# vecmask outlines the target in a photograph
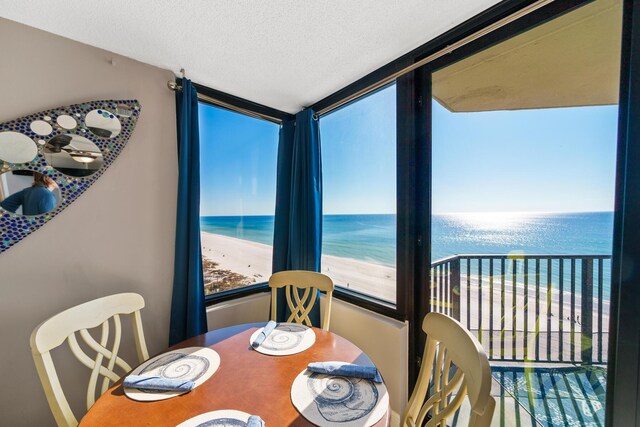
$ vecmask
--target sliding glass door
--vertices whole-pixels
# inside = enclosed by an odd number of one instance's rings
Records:
[[[498,403],[494,425],[603,426],[605,422],[609,328],[612,302],[612,261],[622,14],[622,1],[597,0],[501,42],[476,50],[473,54],[433,64],[424,74],[431,100],[428,110],[429,167],[418,168],[428,177],[422,190],[428,194],[424,215],[428,216],[429,258],[421,263],[428,271],[417,318],[429,311],[443,312],[455,318],[478,338],[491,361],[494,394]],[[464,418],[456,418],[452,424],[464,425]]]

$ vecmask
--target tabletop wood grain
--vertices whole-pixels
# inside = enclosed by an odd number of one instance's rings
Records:
[[[265,324],[259,323],[222,328],[185,341],[171,348],[199,346],[212,348],[221,356],[221,365],[210,379],[190,392],[170,399],[153,402],[140,402],[132,400],[125,396],[121,384],[117,383],[101,396],[80,422],[80,426],[174,426],[201,413],[224,409],[233,409],[260,416],[268,427],[305,426],[313,425],[300,415],[291,402],[290,389],[295,378],[310,362],[335,360],[361,364],[372,364],[369,358],[351,342],[335,334],[314,327],[316,342],[311,348],[295,355],[285,356],[267,356],[250,349],[249,338],[253,332]],[[387,409],[387,413],[375,427],[388,426],[389,413]]]

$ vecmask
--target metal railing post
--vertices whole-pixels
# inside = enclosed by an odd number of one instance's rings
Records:
[[[592,363],[593,335],[593,259],[588,259],[582,258],[581,287],[581,357],[583,363]]]
[[[451,314],[453,318],[459,321],[461,317],[460,304],[461,290],[460,286],[461,282],[460,277],[461,273],[460,268],[460,258],[456,257],[450,261],[450,278],[451,300]]]

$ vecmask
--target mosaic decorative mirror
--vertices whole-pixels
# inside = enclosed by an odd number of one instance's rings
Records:
[[[109,100],[90,102],[52,109],[0,124],[0,254],[42,226],[72,203],[90,186],[97,180],[121,152],[133,131],[140,113],[140,104],[135,100]]]

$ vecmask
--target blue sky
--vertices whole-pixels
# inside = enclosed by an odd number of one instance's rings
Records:
[[[325,116],[320,119],[320,127],[323,169],[323,210],[327,214],[396,213],[396,127],[395,86],[392,86]]]
[[[271,123],[200,103],[199,117],[201,156],[201,216],[273,215],[275,207],[276,166],[279,126]]]
[[[433,130],[433,213],[460,212],[531,212],[610,211],[613,207],[617,106],[471,113],[451,113],[434,101]],[[395,87],[391,86],[364,99],[323,117],[320,122],[324,186],[324,214],[395,213],[395,166]],[[274,210],[278,125],[201,104],[200,112],[202,215],[273,215]]]
[[[470,113],[451,113],[434,101],[433,140],[433,194],[434,212],[527,212],[531,211],[548,212],[613,211],[617,128],[617,106],[564,108]]]

